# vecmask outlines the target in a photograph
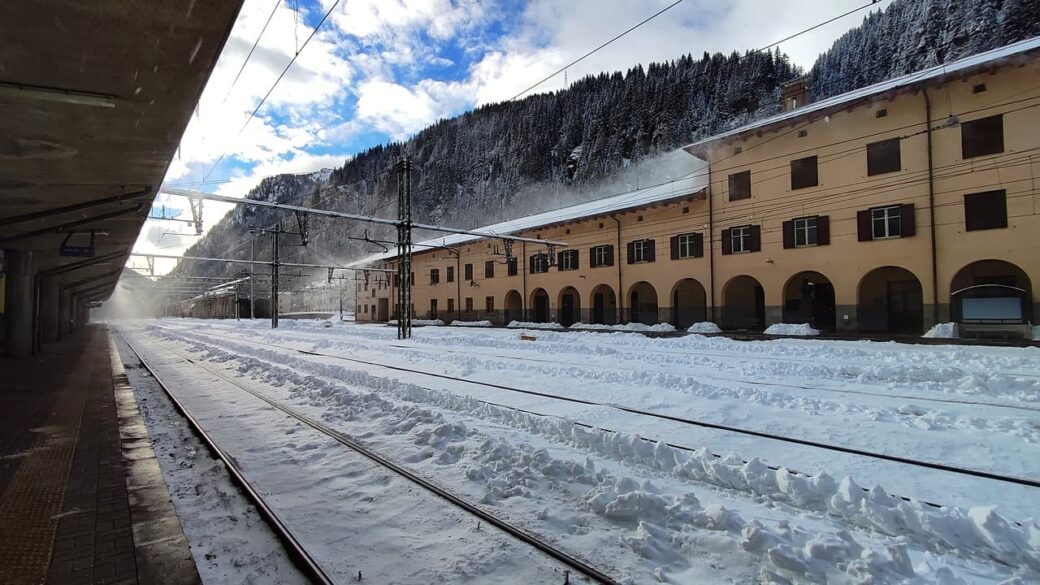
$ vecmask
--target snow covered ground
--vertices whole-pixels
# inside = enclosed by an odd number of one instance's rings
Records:
[[[221,389],[187,363],[163,353],[166,347],[190,354],[283,402],[303,409],[471,501],[538,534],[626,582],[1015,583],[1040,579],[1040,489],[678,422],[675,417],[1033,480],[1040,476],[1040,350],[805,340],[746,342],[696,336],[655,340],[627,333],[528,331],[537,341],[520,340],[521,329],[421,328],[407,341],[396,341],[394,328],[348,323],[285,322],[274,332],[263,322],[165,320],[119,324],[132,343],[147,347],[235,442],[240,426],[259,432],[241,409],[242,390]],[[246,449],[241,456],[263,476],[294,472],[319,484],[337,480],[335,447],[279,437],[269,449]],[[452,562],[431,564],[423,577],[450,582],[481,552],[469,541],[447,553]],[[290,481],[292,509],[309,519],[334,503]],[[369,512],[384,522],[407,512],[380,498]],[[309,533],[325,553],[336,523],[323,522]],[[552,570],[551,563],[527,561],[530,575]],[[391,572],[405,568],[378,564],[374,548],[369,564]],[[487,560],[475,574],[491,577]],[[434,516],[421,520],[443,529]]]

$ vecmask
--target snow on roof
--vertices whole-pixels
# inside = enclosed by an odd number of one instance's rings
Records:
[[[699,172],[707,163],[691,156],[691,169],[689,174],[676,180],[629,192],[507,221],[475,229],[490,238],[536,228],[649,205],[677,198],[686,197],[705,189],[707,184],[706,173]],[[423,241],[413,244],[416,254],[432,248],[453,246],[481,239],[486,236],[456,234]],[[366,257],[347,266],[352,267],[361,266],[396,257],[396,252],[392,251]]]
[[[981,53],[950,63],[936,66],[832,97],[766,118],[726,132],[693,143],[683,148],[692,154],[707,144],[817,112],[822,111],[879,94],[906,87],[950,74],[967,71],[985,65],[991,65],[997,61],[1032,51],[1040,47],[1040,36]]]

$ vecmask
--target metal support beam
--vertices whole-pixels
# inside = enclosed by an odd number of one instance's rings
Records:
[[[254,265],[271,265],[271,261],[263,261],[207,257],[164,255],[158,254],[132,253],[130,257],[146,257],[167,259],[205,261],[245,264]],[[392,273],[394,270],[386,269],[358,268],[334,265],[280,262],[280,266],[287,267],[318,268],[354,271],[368,271]]]
[[[69,231],[77,227],[118,217],[131,214],[141,210],[142,204],[139,203],[134,207],[83,219],[63,224],[22,233],[0,238],[0,245],[5,245],[12,242],[19,241],[53,233],[61,233]]]
[[[68,213],[110,204],[136,200],[150,195],[152,191],[151,187],[147,187],[133,192],[66,206],[15,216],[0,218],[0,226],[9,225]]]

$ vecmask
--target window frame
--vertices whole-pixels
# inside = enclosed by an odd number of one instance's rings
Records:
[[[751,230],[752,226],[749,224],[729,228],[730,246],[730,254],[736,254],[749,253],[753,251],[751,244]],[[739,250],[737,246],[738,241],[740,243]]]
[[[487,295],[485,298],[485,313],[489,314],[494,313],[495,309],[494,296],[492,295]]]
[[[807,216],[793,219],[794,237],[794,248],[814,247],[819,245],[819,216]],[[800,235],[804,236],[804,240],[800,244],[799,237]],[[811,220],[812,224],[808,225]]]
[[[593,246],[590,250],[590,264],[591,268],[606,267],[610,265],[607,261],[610,254],[610,245],[601,245]]]
[[[739,172],[728,174],[728,201],[734,201],[752,198],[751,170],[747,170]]]
[[[430,285],[434,285],[439,284],[440,278],[439,269],[431,268],[429,275],[429,279]]]
[[[888,139],[874,142],[867,144],[867,176],[873,176],[902,171],[901,150],[901,137],[896,137]],[[894,157],[891,153],[883,150],[893,144],[895,145],[895,150]]]
[[[633,258],[632,263],[648,263],[650,262],[648,250],[649,250],[649,244],[654,240],[646,239],[633,240]]]
[[[964,223],[966,232],[983,231],[998,229],[1004,229],[1008,227],[1007,203],[1007,193],[1005,189],[993,190],[964,194],[964,213],[965,219]],[[999,198],[998,208],[1002,211],[1002,215],[995,224],[981,224],[979,218],[983,218],[986,214],[969,213],[969,206],[976,206],[986,204],[992,205]],[[974,218],[974,222],[969,220]]]
[[[1004,153],[1006,150],[1003,114],[994,115],[962,122],[961,127],[961,133],[962,159],[968,159]],[[995,146],[999,138],[999,149],[986,150],[979,148],[986,143],[979,139],[983,128],[986,128],[988,124],[992,124],[999,129],[999,137],[990,138]],[[972,148],[967,148],[970,144]]]
[[[897,239],[903,237],[902,214],[902,205],[893,205],[870,208],[871,232],[871,240],[880,240]],[[878,220],[882,221],[885,228],[885,235],[879,236],[877,232]],[[896,223],[898,233],[893,234],[891,228],[893,219]],[[878,212],[886,212],[882,218],[877,215]]]
[[[696,232],[677,234],[678,259],[698,258],[697,253],[697,241],[700,234]]]
[[[817,155],[799,158],[790,161],[790,165],[791,191],[815,187],[819,186],[819,164]],[[812,161],[812,183],[805,180],[796,182],[796,176],[808,172],[808,161]]]
[[[578,250],[565,250],[560,253],[560,260],[558,270],[565,271],[577,270],[579,266]]]
[[[531,256],[533,260],[532,270],[532,274],[543,274],[549,272],[549,258],[547,253],[536,253]]]

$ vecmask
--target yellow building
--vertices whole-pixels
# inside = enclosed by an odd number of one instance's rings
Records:
[[[586,322],[670,322],[680,327],[708,319],[730,329],[760,329],[775,322],[809,323],[820,329],[917,334],[936,322],[958,321],[964,330],[1021,329],[1038,312],[1032,281],[1040,277],[1040,194],[1040,39],[1033,39],[814,103],[785,100],[789,111],[684,147],[691,156],[689,174],[669,183],[483,228],[489,234],[507,234],[566,242],[567,246],[555,249],[473,236],[449,236],[415,246],[413,299],[416,317],[468,320]],[[395,287],[390,283],[382,288],[359,285],[357,315],[361,321],[392,318]],[[362,261],[390,267],[394,258],[385,254]]]

